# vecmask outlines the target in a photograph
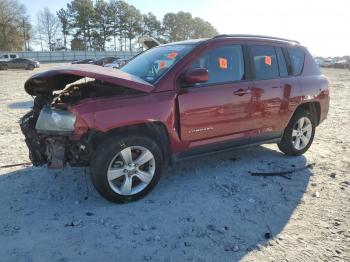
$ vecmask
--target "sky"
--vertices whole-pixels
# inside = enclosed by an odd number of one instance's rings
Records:
[[[241,1],[235,0],[171,0],[154,1],[140,0],[124,0],[136,7],[143,13],[151,12],[156,15],[160,21],[167,12],[174,12],[183,11],[190,12],[195,17],[200,17],[208,21],[218,30],[220,34],[254,34],[267,35],[292,39],[297,40],[307,47],[313,55],[328,56],[337,56],[350,55],[350,0],[291,0],[287,1],[279,0],[245,0]],[[38,10],[47,7],[54,12],[63,7],[65,7],[69,0],[61,0],[57,1],[47,0],[18,0],[26,6],[30,16],[34,19]]]

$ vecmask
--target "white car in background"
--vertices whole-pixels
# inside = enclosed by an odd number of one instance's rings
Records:
[[[15,53],[3,53],[1,54],[0,55],[0,61],[5,62],[9,61],[13,59],[19,58],[19,55]]]
[[[321,61],[320,66],[321,67],[332,67],[334,63],[335,62],[331,59],[325,59]]]

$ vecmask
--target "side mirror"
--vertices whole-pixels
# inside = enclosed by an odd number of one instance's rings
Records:
[[[194,68],[196,69],[191,69],[186,72],[183,78],[183,82],[185,86],[192,85],[199,83],[203,83],[207,82],[209,78],[209,74],[207,69],[203,68]]]

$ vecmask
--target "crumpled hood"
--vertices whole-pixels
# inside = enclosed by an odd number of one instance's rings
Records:
[[[36,95],[64,89],[66,85],[86,77],[125,87],[148,93],[152,91],[154,87],[153,85],[136,76],[129,74],[117,69],[106,68],[94,65],[75,65],[61,68],[57,68],[34,75],[26,81],[24,87],[26,92],[31,95]]]

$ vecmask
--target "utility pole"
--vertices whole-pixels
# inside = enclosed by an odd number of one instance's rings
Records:
[[[24,44],[24,51],[27,51],[26,38],[26,31],[25,20],[23,17],[23,30]]]

